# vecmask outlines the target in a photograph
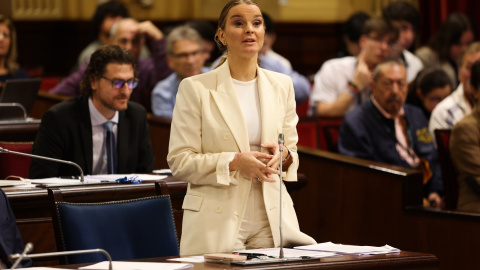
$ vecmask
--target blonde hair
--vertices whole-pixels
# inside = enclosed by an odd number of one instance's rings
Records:
[[[9,72],[10,73],[14,73],[17,69],[18,71],[19,66],[17,62],[17,58],[16,37],[16,33],[14,25],[12,21],[4,15],[0,14],[0,24],[6,24],[10,32],[10,48],[9,48],[6,56],[5,57],[5,67]]]
[[[219,17],[217,31],[215,35],[214,39],[219,49],[223,52],[227,51],[227,46],[220,41],[218,35],[218,31],[219,29],[224,30],[225,28],[228,13],[233,7],[243,3],[251,5],[256,5],[258,8],[258,5],[252,0],[230,0],[224,7],[221,12]],[[219,63],[214,69],[220,66],[225,62],[227,58],[227,54],[224,54],[221,59]]]

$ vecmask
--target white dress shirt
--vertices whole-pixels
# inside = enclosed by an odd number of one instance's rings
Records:
[[[107,174],[107,161],[106,146],[104,142],[106,138],[106,131],[102,125],[106,122],[110,121],[114,123],[113,127],[113,131],[115,136],[115,142],[117,142],[118,135],[118,126],[119,115],[118,110],[115,114],[113,118],[109,120],[102,115],[95,107],[93,103],[91,98],[88,99],[90,117],[92,128],[92,132],[93,154],[92,174]]]

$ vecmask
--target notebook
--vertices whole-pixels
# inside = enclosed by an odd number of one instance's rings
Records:
[[[0,103],[3,103],[7,106],[0,106],[0,120],[24,119],[24,114],[22,109],[18,106],[11,106],[8,104],[15,103],[19,103],[24,107],[26,116],[28,118],[32,109],[40,87],[41,83],[41,78],[29,78],[27,79],[18,79],[6,80],[3,90],[0,96]]]

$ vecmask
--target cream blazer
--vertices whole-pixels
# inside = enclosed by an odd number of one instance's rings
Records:
[[[180,84],[172,119],[171,132],[167,160],[173,175],[177,178],[189,182],[183,205],[184,212],[180,250],[181,256],[219,252],[232,252],[248,199],[252,180],[244,178],[238,171],[229,172],[228,165],[234,158],[235,153],[250,151],[249,141],[246,123],[229,70],[228,60],[223,65],[210,72],[184,79]],[[285,176],[284,181],[297,181],[298,158],[296,145],[298,138],[296,127],[298,121],[292,81],[289,76],[257,68],[257,80],[261,108],[262,128],[261,142],[277,142],[279,133],[284,133],[285,143],[294,159]],[[316,243],[314,239],[300,231],[292,200],[282,183],[283,202],[282,226],[285,246],[303,245]],[[267,213],[276,247],[280,245],[279,228],[279,197],[280,185],[276,175],[277,183],[263,183],[263,195]]]

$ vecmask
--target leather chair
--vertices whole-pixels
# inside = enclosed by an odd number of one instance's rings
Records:
[[[139,189],[133,191],[131,186],[127,189],[128,193],[122,192],[122,187],[116,186],[111,187],[70,189],[71,190],[49,189],[49,197],[52,208],[52,214],[58,251],[66,251],[100,248],[105,249],[111,256],[113,260],[129,260],[143,258],[171,256],[179,256],[179,249],[170,199],[169,195],[162,195],[142,196],[151,193],[162,194],[162,189],[157,183],[157,189],[153,184],[145,188],[139,185]],[[73,264],[106,261],[104,254],[90,253],[90,254],[65,256],[59,261],[63,264]],[[131,198],[118,200],[123,197]],[[69,203],[64,199],[69,198]]]
[[[5,153],[0,153],[0,179],[5,179],[9,176],[16,176],[24,178],[28,178],[29,170],[31,161],[30,157],[13,154]],[[34,142],[0,142],[0,147],[9,150],[24,153],[30,154]]]
[[[444,194],[445,208],[449,210],[455,210],[457,206],[458,196],[458,188],[457,175],[453,164],[451,160],[449,146],[451,130],[447,129],[443,129],[439,130],[434,130],[437,145],[437,149],[442,172],[442,177],[444,190]]]

